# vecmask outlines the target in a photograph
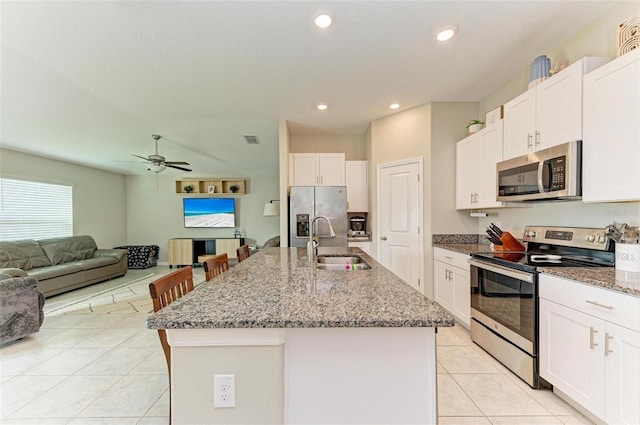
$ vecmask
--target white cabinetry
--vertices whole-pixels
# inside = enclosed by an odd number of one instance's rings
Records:
[[[367,176],[368,172],[367,165],[367,161],[346,161],[345,166],[347,194],[348,212],[368,212],[368,183]]]
[[[542,274],[540,278],[540,375],[564,394],[607,423],[640,424],[640,326],[640,298],[611,291],[548,275]]]
[[[505,160],[574,140],[582,140],[582,95],[583,75],[607,62],[608,58],[585,57],[555,75],[510,101],[504,104],[504,147],[503,156]]]
[[[290,164],[291,186],[345,186],[345,153],[294,153],[290,155]]]
[[[434,298],[437,303],[454,315],[459,322],[468,329],[470,326],[470,267],[468,263],[469,256],[467,255],[435,247],[434,250]]]
[[[462,140],[456,144],[456,209],[469,209],[501,207],[504,203],[496,201],[496,163],[502,160],[503,136],[503,120],[499,120],[495,124],[483,129],[479,132]]]
[[[584,83],[584,128],[583,151],[583,202],[640,201],[640,48],[620,57],[585,76]]]

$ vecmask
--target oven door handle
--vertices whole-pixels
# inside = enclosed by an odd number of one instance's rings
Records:
[[[525,272],[522,272],[506,267],[500,265],[490,264],[472,259],[469,259],[468,262],[470,265],[482,269],[494,272],[498,274],[505,275],[529,283],[534,284],[534,274]]]

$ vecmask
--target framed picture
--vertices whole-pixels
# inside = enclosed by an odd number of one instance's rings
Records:
[[[485,120],[485,122],[487,126],[496,122],[502,118],[503,118],[503,107],[502,105],[486,113]]]
[[[215,193],[215,186],[213,185],[209,185],[208,188],[208,193],[213,194],[211,193]]]

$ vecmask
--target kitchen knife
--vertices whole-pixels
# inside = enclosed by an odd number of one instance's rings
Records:
[[[500,238],[500,234],[499,236],[496,232],[489,228],[487,228],[486,231],[487,234],[494,239],[498,240],[499,242]]]
[[[491,222],[490,227],[499,237],[503,235],[503,231],[497,226],[493,223],[492,224]]]

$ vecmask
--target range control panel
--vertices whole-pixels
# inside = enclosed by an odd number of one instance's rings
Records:
[[[558,245],[607,251],[610,242],[608,237],[606,236],[603,228],[577,228],[565,227],[543,226],[526,226],[524,231],[523,242],[547,243],[553,245]]]

